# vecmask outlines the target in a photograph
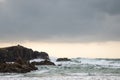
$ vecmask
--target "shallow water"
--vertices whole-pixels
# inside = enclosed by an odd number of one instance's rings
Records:
[[[110,59],[112,60],[100,59],[93,59],[79,58],[76,58],[72,59],[72,61],[64,62],[55,62],[55,59],[51,59],[57,66],[37,66],[39,69],[40,70],[30,72],[30,73],[19,74],[15,73],[0,73],[0,80],[28,80],[26,79],[33,80],[120,80],[120,60],[114,60]],[[57,65],[62,65],[60,66]]]

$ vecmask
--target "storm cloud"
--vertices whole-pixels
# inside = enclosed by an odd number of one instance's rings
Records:
[[[89,42],[94,41],[120,41],[120,0],[3,0],[1,1],[0,2],[0,41],[15,41],[19,40],[24,41],[24,40],[41,41],[54,41],[77,42],[85,41]]]

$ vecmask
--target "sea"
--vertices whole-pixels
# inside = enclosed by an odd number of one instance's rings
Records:
[[[0,80],[120,80],[120,59],[100,59],[96,58],[98,59],[81,58],[72,58],[71,61],[67,61],[57,62],[56,59],[58,58],[55,58],[51,57],[51,61],[55,63],[57,65],[55,66],[47,66],[49,65],[41,66],[37,66],[38,68],[38,70],[29,72],[30,73],[24,73],[20,74],[16,73],[0,73]],[[31,62],[34,61],[38,62],[43,60],[41,59],[33,59],[35,60],[31,60]]]

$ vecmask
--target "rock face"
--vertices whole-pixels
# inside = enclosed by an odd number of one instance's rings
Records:
[[[20,58],[19,58],[13,63],[5,63],[7,62],[3,63],[0,63],[0,72],[6,73],[4,72],[15,73],[24,73],[29,72],[33,70],[37,70],[39,68],[34,67],[36,66],[26,61],[24,61]]]
[[[71,61],[71,59],[65,58],[59,58],[55,61]]]
[[[44,60],[46,61],[37,62],[33,62],[30,64],[37,65],[56,65],[54,63],[48,60]]]
[[[12,62],[16,61],[17,58],[20,57],[24,60],[26,61],[29,60],[37,58],[48,59],[49,59],[49,57],[47,53],[43,52],[34,51],[31,49],[29,49],[19,45],[15,46],[3,48],[0,48],[0,63],[7,62]]]

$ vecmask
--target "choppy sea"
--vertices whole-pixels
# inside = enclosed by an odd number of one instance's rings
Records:
[[[120,59],[96,59],[80,58],[72,58],[71,61],[64,62],[66,61],[60,62],[56,62],[56,58],[51,58],[51,61],[55,63],[57,65],[55,66],[37,66],[39,69],[35,71],[32,71],[28,73],[24,73],[20,74],[16,73],[0,73],[0,80],[120,80]],[[31,62],[34,61],[41,61],[41,59],[34,59],[36,60],[31,60]]]

